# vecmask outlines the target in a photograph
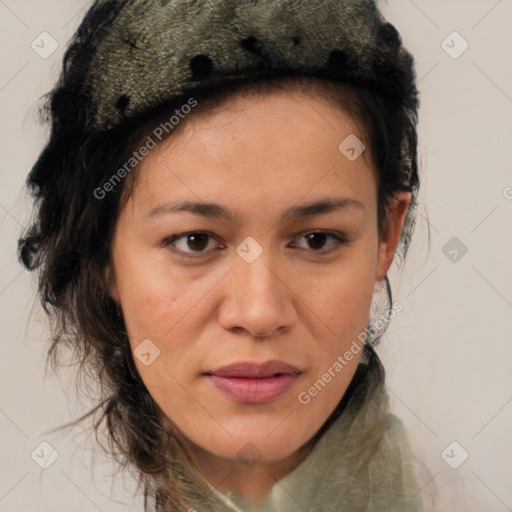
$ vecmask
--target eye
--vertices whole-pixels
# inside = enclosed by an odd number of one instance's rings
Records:
[[[164,240],[162,246],[165,247],[172,246],[177,248],[176,252],[185,257],[194,257],[193,253],[204,254],[208,251],[203,250],[208,246],[208,240],[212,238],[211,234],[207,232],[197,231],[190,232],[179,235],[174,235]],[[188,252],[187,248],[192,250]]]
[[[305,240],[310,247],[315,252],[322,254],[330,253],[333,250],[340,245],[345,245],[347,242],[346,238],[342,236],[332,232],[318,231],[313,231],[303,235],[301,239]],[[321,249],[325,244],[327,239],[331,239],[331,249]]]
[[[178,235],[174,235],[165,239],[162,243],[162,247],[173,247],[172,251],[176,252],[185,257],[195,257],[195,253],[199,256],[211,252],[206,250],[209,244],[209,240],[214,238],[211,233],[200,231],[195,231]],[[337,246],[347,244],[346,238],[333,232],[313,231],[302,235],[301,239],[305,240],[314,253],[323,254],[332,252]],[[327,239],[332,240],[330,249],[322,249],[325,245]]]

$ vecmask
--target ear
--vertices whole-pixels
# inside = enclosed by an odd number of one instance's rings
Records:
[[[379,245],[378,261],[376,271],[376,281],[379,282],[385,277],[392,263],[402,230],[405,218],[411,202],[411,192],[399,191],[391,198],[387,212],[387,226]]]
[[[107,288],[112,299],[118,304],[120,303],[115,274],[112,269],[111,264],[108,264],[105,269],[104,277]]]

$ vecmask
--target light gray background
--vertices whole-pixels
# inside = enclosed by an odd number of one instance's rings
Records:
[[[511,0],[393,0],[379,4],[388,20],[395,24],[416,60],[422,102],[419,127],[422,186],[416,234],[405,268],[393,278],[396,298],[405,308],[392,322],[378,352],[385,362],[393,410],[405,421],[415,449],[430,471],[422,496],[438,495],[436,511],[503,512],[512,510],[511,460],[512,388],[512,281],[511,277],[512,189],[512,139]],[[16,258],[16,241],[22,226],[28,221],[30,203],[22,189],[26,175],[43,146],[47,131],[37,123],[36,101],[49,90],[58,75],[64,48],[89,3],[77,0],[0,0],[1,74],[0,78],[1,136],[0,234],[1,238],[0,302],[2,319],[0,425],[2,436],[0,507],[1,512],[40,511],[142,511],[142,500],[129,494],[135,487],[130,477],[110,479],[111,467],[98,448],[94,453],[94,478],[89,469],[93,443],[84,435],[48,434],[44,432],[84,412],[89,404],[76,402],[73,391],[74,368],[62,372],[61,377],[43,380],[47,327],[40,306],[34,302],[35,288],[31,275],[20,267]],[[30,456],[43,440],[50,443],[60,455],[49,468],[42,470]],[[51,50],[50,39],[40,33],[48,32],[60,46],[45,59],[30,47],[33,40],[41,52]],[[453,466],[460,461],[465,449],[470,457],[455,470],[440,455],[454,440],[459,444],[443,453]],[[464,43],[454,31],[470,44],[465,52],[453,59]],[[427,215],[430,222],[431,246],[427,244]],[[445,245],[455,236],[460,247]],[[460,243],[468,249],[463,256]]]

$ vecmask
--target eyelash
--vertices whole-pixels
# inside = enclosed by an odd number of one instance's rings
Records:
[[[169,247],[177,240],[185,238],[189,235],[197,235],[195,234],[205,235],[214,238],[212,233],[204,231],[193,231],[171,236],[163,240],[162,247]],[[346,245],[348,242],[346,238],[333,232],[318,230],[313,230],[299,235],[299,238],[303,238],[308,235],[317,233],[326,235],[335,241],[338,246]],[[171,250],[186,258],[196,258],[209,253],[202,251],[196,251],[188,252],[177,249]],[[314,254],[321,255],[325,255],[329,254],[337,248],[329,250],[311,250]]]

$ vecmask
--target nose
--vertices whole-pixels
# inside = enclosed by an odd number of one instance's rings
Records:
[[[225,297],[220,307],[219,322],[224,329],[251,337],[260,339],[267,338],[290,329],[297,319],[296,300],[289,274],[278,270],[277,265],[271,261],[264,251],[254,262],[248,263],[238,256],[235,259],[234,268],[224,277]]]

